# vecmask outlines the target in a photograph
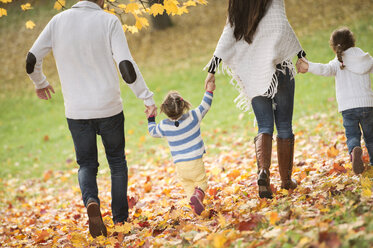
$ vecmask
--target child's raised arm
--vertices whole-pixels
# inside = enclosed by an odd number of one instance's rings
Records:
[[[196,112],[198,120],[201,121],[204,117],[210,108],[212,103],[213,95],[213,91],[206,91],[203,98],[201,103],[194,111]]]
[[[149,134],[153,137],[158,138],[162,138],[163,136],[163,132],[160,127],[160,124],[156,124],[155,120],[155,116],[149,116],[148,119],[148,128]]]

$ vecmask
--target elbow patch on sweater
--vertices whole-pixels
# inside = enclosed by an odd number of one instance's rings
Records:
[[[126,60],[123,60],[119,65],[119,69],[122,76],[122,77],[127,84],[131,84],[135,82],[137,78],[137,76],[133,65],[130,61]]]
[[[26,70],[27,74],[30,74],[34,72],[34,70],[36,63],[36,59],[35,55],[30,52],[29,52],[26,59]]]

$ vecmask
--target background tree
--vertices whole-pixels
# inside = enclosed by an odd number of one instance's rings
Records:
[[[165,29],[172,26],[172,23],[170,18],[168,14],[163,13],[163,14],[155,16],[151,16],[151,20],[153,25],[153,28],[159,30]],[[164,0],[150,0],[149,3],[150,8],[153,4],[157,4],[158,3],[163,4],[164,2]]]

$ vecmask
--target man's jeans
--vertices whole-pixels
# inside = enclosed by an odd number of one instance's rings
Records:
[[[344,124],[347,140],[347,145],[350,154],[355,146],[361,147],[360,141],[361,139],[361,130],[362,130],[367,149],[369,154],[370,160],[370,164],[373,165],[373,107],[364,107],[360,108],[355,108],[342,111],[343,121],[343,126]]]
[[[100,203],[98,196],[97,180],[96,179],[99,165],[98,161],[97,144],[97,139],[96,135],[100,135],[104,146],[111,173],[112,214],[114,223],[127,221],[128,215],[127,188],[128,180],[128,172],[125,154],[124,119],[123,111],[120,114],[106,118],[83,120],[77,120],[67,119],[68,124],[74,143],[77,162],[80,166],[78,174],[79,184],[81,189],[84,205],[87,206],[88,199],[92,199]]]
[[[267,97],[259,96],[255,97],[252,101],[252,105],[258,124],[258,133],[264,133],[272,135],[274,131],[274,122],[276,123],[276,127],[279,138],[285,139],[293,137],[292,122],[294,99],[295,83],[293,78],[292,80],[288,69],[286,69],[286,75],[279,71],[275,71],[278,78],[278,82],[277,93],[273,99]]]

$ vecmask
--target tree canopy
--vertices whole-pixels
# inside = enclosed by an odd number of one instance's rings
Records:
[[[149,1],[143,0],[105,0],[104,10],[107,12],[118,16],[122,22],[124,31],[135,33],[149,26],[149,22],[146,16],[154,16],[161,15],[165,13],[172,16],[177,15],[181,15],[189,12],[188,8],[199,4],[206,5],[208,0],[166,0],[162,1],[158,0],[159,3],[149,4]],[[5,18],[8,14],[7,10],[8,4],[13,2],[13,0],[0,0],[0,18]],[[66,0],[55,0],[54,9],[61,11],[66,10]],[[32,11],[34,7],[29,3],[20,4],[19,11]],[[33,29],[36,25],[33,20],[28,20],[25,24],[27,29]]]

